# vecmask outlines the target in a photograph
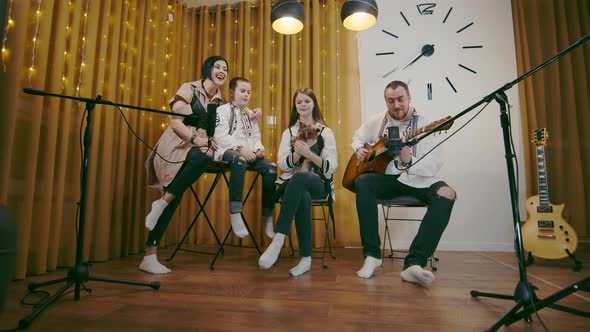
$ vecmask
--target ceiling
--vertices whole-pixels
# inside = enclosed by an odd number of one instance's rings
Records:
[[[231,4],[241,2],[247,0],[183,0],[181,1],[187,5],[187,7],[196,7],[209,6],[213,6],[221,4]]]

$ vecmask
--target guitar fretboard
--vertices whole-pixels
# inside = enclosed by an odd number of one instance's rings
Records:
[[[550,205],[548,183],[546,169],[546,165],[545,152],[544,145],[537,145],[537,161],[538,171],[539,193],[539,210],[544,210],[550,209]]]

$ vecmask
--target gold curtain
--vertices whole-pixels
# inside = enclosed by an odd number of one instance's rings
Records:
[[[262,107],[264,115],[261,124],[264,144],[271,160],[276,158],[281,133],[287,126],[293,92],[300,87],[310,87],[316,92],[323,113],[337,140],[340,166],[335,176],[337,187],[336,217],[338,245],[358,243],[358,228],[353,196],[339,186],[350,152],[349,145],[352,133],[360,124],[360,105],[356,34],[343,29],[340,22],[341,1],[304,0],[306,18],[304,30],[293,36],[284,36],[274,32],[270,24],[271,0],[188,9],[174,0],[41,0],[7,1],[5,26],[7,30],[2,57],[5,68],[0,69],[0,204],[7,205],[17,219],[18,235],[16,278],[74,265],[76,242],[76,209],[80,194],[81,138],[85,104],[74,100],[26,95],[21,89],[28,87],[65,95],[94,98],[100,94],[103,99],[118,103],[167,110],[167,101],[182,83],[200,78],[200,65],[207,56],[219,54],[229,59],[230,77],[238,75],[248,77],[253,84],[252,107]],[[134,135],[122,119],[124,115],[138,136],[153,146],[168,123],[168,116],[122,108],[121,112],[111,106],[97,105],[92,113],[92,144],[89,151],[88,178],[83,255],[83,260],[101,261],[141,252],[147,235],[143,220],[158,192],[147,188],[144,162],[150,152]],[[179,242],[198,209],[194,198],[187,192],[161,244],[169,247]],[[229,227],[227,188],[220,183],[206,209],[218,234],[223,235]],[[263,235],[259,208],[260,194],[258,186],[244,212],[259,243],[268,242]],[[215,243],[205,223],[201,218],[187,240],[192,244]],[[198,180],[197,191],[202,200],[214,177],[209,174]],[[316,232],[316,240],[321,240],[322,232]],[[223,95],[229,97],[227,83]]]
[[[533,75],[519,84],[523,125],[524,142],[529,142],[532,131],[536,129],[548,128],[549,138],[546,147],[547,170],[550,187],[550,198],[553,204],[565,204],[566,219],[575,230],[579,238],[586,239],[590,236],[590,216],[587,209],[590,203],[590,135],[587,129],[590,118],[590,44],[586,43]],[[518,71],[520,75],[540,64],[586,35],[590,33],[590,3],[586,0],[563,1],[559,0],[513,0],[512,4],[516,46]],[[525,145],[527,197],[538,193],[536,153],[531,142]]]

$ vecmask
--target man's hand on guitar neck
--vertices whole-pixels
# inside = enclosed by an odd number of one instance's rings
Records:
[[[358,161],[363,161],[366,157],[369,150],[363,147],[359,148],[358,148],[355,153]]]

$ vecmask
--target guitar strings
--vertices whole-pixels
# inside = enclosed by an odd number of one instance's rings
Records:
[[[405,168],[400,168],[396,166],[397,169],[403,171],[409,169],[417,164],[438,147],[447,141],[461,130],[468,124],[476,118],[491,102],[491,101],[485,104],[476,114],[462,125],[455,131],[453,132],[440,142],[433,147],[427,152],[423,155],[415,162],[414,162],[409,166]],[[518,180],[518,170],[517,172],[517,182]]]

